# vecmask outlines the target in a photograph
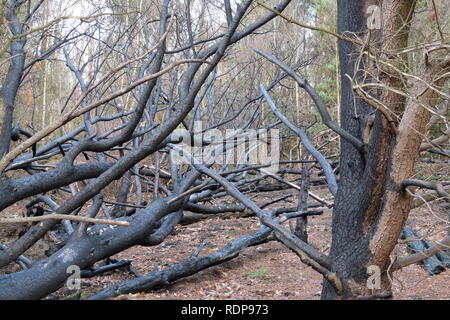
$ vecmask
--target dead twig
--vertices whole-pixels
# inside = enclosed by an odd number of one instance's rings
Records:
[[[0,224],[22,223],[37,222],[56,219],[57,220],[70,220],[74,221],[94,223],[115,225],[122,226],[129,226],[130,224],[126,221],[122,221],[106,219],[92,218],[80,216],[76,216],[60,214],[50,214],[36,217],[12,218],[6,218],[0,219]]]

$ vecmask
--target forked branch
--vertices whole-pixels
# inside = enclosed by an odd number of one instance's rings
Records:
[[[322,167],[326,176],[330,191],[334,195],[336,195],[338,187],[335,175],[331,166],[326,159],[313,145],[309,139],[305,131],[298,128],[286,118],[276,106],[269,94],[261,83],[260,89],[273,113],[292,131],[301,138],[303,143],[306,148],[319,163]]]
[[[223,186],[227,193],[243,204],[257,215],[263,224],[269,227],[280,234],[279,238],[283,243],[294,251],[298,255],[302,262],[310,266],[329,280],[333,285],[337,292],[342,292],[342,284],[338,276],[334,273],[330,271],[331,263],[328,257],[313,247],[303,241],[291,233],[277,221],[272,218],[269,213],[265,212],[251,200],[243,195],[236,187],[218,173],[213,170],[208,168],[189,153],[184,150],[184,154],[190,161],[190,165],[192,166],[198,171],[208,176],[216,181]],[[169,147],[179,152],[183,150],[176,145],[168,144]]]
[[[352,135],[337,124],[332,120],[330,115],[325,104],[317,92],[307,81],[303,79],[299,76],[286,64],[275,57],[267,53],[257,49],[255,49],[255,52],[264,57],[271,62],[278,66],[296,81],[298,85],[306,91],[313,101],[322,119],[323,123],[350,143],[359,151],[364,154],[365,150],[365,145],[363,141]]]
[[[441,183],[435,183],[423,181],[415,179],[408,179],[404,181],[401,184],[402,187],[405,188],[409,186],[413,186],[428,189],[435,190],[438,194],[439,196],[448,200],[450,200],[450,194],[446,191]]]

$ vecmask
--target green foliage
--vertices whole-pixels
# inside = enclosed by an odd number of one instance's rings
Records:
[[[430,177],[429,181],[432,182],[449,181],[450,179],[450,175],[448,173],[444,172],[438,172],[436,173]]]
[[[321,98],[324,102],[324,103],[328,105],[335,104],[337,99],[336,94],[336,82],[334,73],[327,73],[328,75],[320,79],[320,80],[315,87]]]
[[[72,294],[70,294],[66,296],[64,296],[63,300],[77,300],[86,298],[88,295],[88,293],[86,293],[81,290],[78,290]]]
[[[246,275],[248,277],[252,278],[256,278],[261,277],[270,273],[270,270],[268,268],[264,267],[262,267],[257,270]]]
[[[335,105],[337,101],[336,74],[337,73],[338,61],[336,53],[335,43],[336,39],[323,32],[315,32],[316,44],[314,47],[317,54],[319,54],[319,61],[312,67],[313,71],[312,74],[316,76],[314,80],[314,86],[325,104],[330,105]],[[320,0],[315,3],[316,21],[316,25],[327,30],[335,31],[336,27],[336,5],[334,0]]]
[[[335,31],[336,27],[336,4],[334,0],[318,0],[315,4],[316,15],[318,18],[319,25],[324,28]],[[323,35],[325,33],[320,32],[319,35]]]
[[[427,6],[427,0],[419,0],[418,2],[417,0],[416,9],[420,9],[428,7]]]

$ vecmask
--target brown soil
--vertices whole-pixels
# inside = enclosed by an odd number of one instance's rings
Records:
[[[238,257],[230,261],[200,272],[192,276],[179,280],[167,287],[153,292],[121,296],[117,299],[290,299],[294,300],[305,299],[320,299],[322,279],[318,273],[301,263],[297,256],[278,242],[271,242],[259,246],[245,249]],[[206,220],[186,226],[177,226],[177,234],[169,236],[162,244],[154,247],[134,247],[117,254],[115,258],[132,260],[132,266],[143,275],[150,272],[155,268],[155,264],[160,270],[182,261],[191,255],[206,238],[207,243],[200,256],[216,251],[234,239],[252,233],[258,229],[259,223],[255,217],[241,219],[218,219]],[[395,299],[450,299],[450,269],[438,275],[430,276],[421,265],[411,265],[395,273],[393,281]],[[415,209],[411,214],[407,224],[417,229],[429,239],[439,240],[446,236],[447,230],[447,209],[444,203],[435,203],[429,208]],[[331,213],[328,209],[322,216],[309,218],[309,241],[323,252],[328,253],[331,236]],[[112,284],[132,278],[131,274],[125,271],[116,271],[91,279],[82,279],[82,297]],[[408,255],[406,244],[401,241],[392,255]],[[58,299],[67,298],[72,292],[62,288],[51,297]],[[269,198],[261,199],[265,202]]]

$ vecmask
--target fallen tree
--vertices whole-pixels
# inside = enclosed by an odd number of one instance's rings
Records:
[[[61,288],[69,277],[68,269],[75,266],[87,275],[99,274],[107,268],[86,272],[96,263],[133,246],[154,246],[163,242],[179,223],[225,214],[256,215],[263,226],[257,233],[237,239],[213,254],[198,258],[201,247],[186,261],[106,288],[92,295],[89,299],[104,299],[127,293],[155,289],[209,267],[234,258],[247,247],[270,240],[278,240],[295,253],[300,261],[324,276],[322,299],[378,299],[392,297],[391,273],[400,268],[426,259],[448,248],[448,239],[425,247],[418,254],[390,260],[412,208],[437,199],[449,200],[448,185],[412,179],[420,152],[446,143],[445,136],[430,140],[426,135],[439,101],[448,98],[449,58],[444,39],[421,46],[410,46],[417,1],[338,0],[338,33],[300,23],[282,14],[291,0],[279,0],[273,8],[260,2],[255,15],[256,1],[246,0],[232,9],[227,1],[221,2],[226,18],[222,22],[204,17],[214,3],[201,2],[198,16],[192,18],[190,5],[164,0],[133,12],[117,11],[77,19],[80,24],[95,22],[87,28],[61,29],[55,45],[33,57],[26,56],[31,33],[51,31],[50,26],[27,30],[26,23],[40,7],[24,9],[24,1],[7,0],[4,15],[11,35],[5,76],[0,94],[0,223],[34,222],[19,238],[0,247],[0,267],[18,261],[22,271],[0,275],[0,299],[41,299]],[[339,121],[334,121],[317,89],[299,74],[312,60],[285,62],[275,53],[257,50],[262,60],[255,61],[253,55],[245,70],[269,70],[268,64],[275,68],[276,73],[259,77],[260,83],[241,81],[242,70],[219,68],[243,39],[270,25],[274,17],[339,38],[341,112]],[[20,126],[11,125],[19,91],[34,64],[56,52],[76,82],[56,118],[29,132]],[[308,95],[327,130],[341,139],[339,160],[322,152],[305,124],[301,129],[281,106],[286,97],[275,91],[288,80]],[[322,207],[333,208],[331,253],[326,254],[308,242],[308,216],[322,214]],[[25,256],[26,251],[48,233],[61,241],[48,258],[33,262]],[[293,139],[303,146],[297,158],[277,159],[291,145],[279,145],[278,131],[269,131],[281,126],[282,139]],[[288,195],[262,201],[255,200],[261,193],[288,189],[298,194],[296,206],[285,206]],[[378,5],[385,24],[369,32],[364,10],[371,5]],[[31,217],[4,216],[13,206],[23,205]],[[368,285],[368,270],[374,267],[380,271],[377,286]],[[330,192],[320,196],[309,187],[319,182]],[[418,66],[410,66],[409,54],[424,57]],[[192,29],[192,19],[210,24],[200,30]],[[433,191],[414,200],[415,187]],[[258,151],[263,155],[262,163],[251,163]],[[99,48],[89,47],[87,39],[94,39]],[[229,158],[229,150],[236,150],[236,158]],[[231,82],[236,79],[239,85],[231,89]],[[55,197],[56,190],[65,196]]]

